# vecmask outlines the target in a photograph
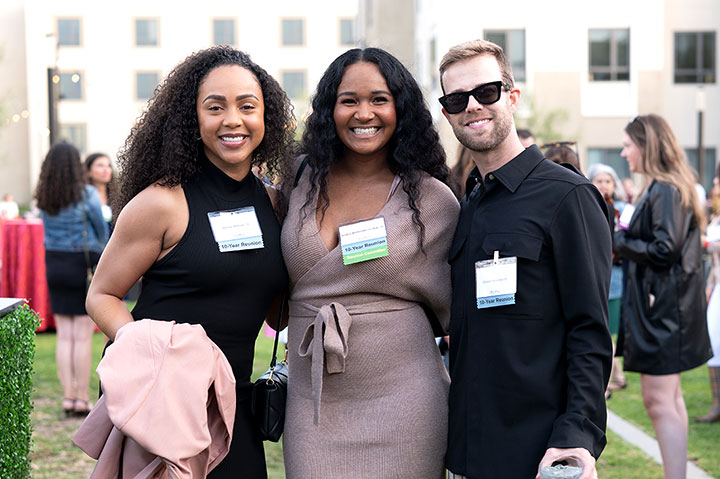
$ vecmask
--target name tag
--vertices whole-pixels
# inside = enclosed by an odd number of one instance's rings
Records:
[[[254,207],[253,206],[235,210],[212,212],[207,213],[210,224],[215,240],[218,244],[219,250],[223,252],[264,248],[262,233]]]
[[[627,204],[623,210],[618,221],[618,227],[622,229],[627,230],[630,222],[635,210],[635,206],[631,205],[632,204]]]
[[[386,227],[384,217],[377,218],[351,223],[339,226],[339,240],[341,248],[343,260],[343,264],[347,265],[378,258],[388,256],[388,248]]]
[[[517,257],[499,258],[499,252],[495,251],[493,260],[479,261],[475,263],[476,275],[476,294],[477,308],[481,309],[515,304],[515,294],[517,290]]]

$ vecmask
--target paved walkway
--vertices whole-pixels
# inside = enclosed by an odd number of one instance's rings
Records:
[[[627,442],[636,446],[648,455],[659,464],[662,465],[662,459],[657,441],[652,437],[608,409],[607,427],[614,432]],[[687,479],[714,479],[710,475],[693,463],[688,460],[687,471]]]

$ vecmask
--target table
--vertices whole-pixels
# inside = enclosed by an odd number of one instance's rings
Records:
[[[54,318],[51,312],[50,298],[46,278],[43,222],[39,219],[17,219],[4,221],[2,228],[2,275],[0,279],[0,297],[27,298],[30,307],[38,313],[42,321],[37,331],[42,331],[55,328]]]

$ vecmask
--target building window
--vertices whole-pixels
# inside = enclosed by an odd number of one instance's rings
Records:
[[[489,30],[485,32],[485,39],[498,45],[502,48],[512,67],[514,80],[518,82],[526,82],[526,75],[525,30]]]
[[[589,29],[589,75],[591,81],[628,81],[630,74],[629,63],[630,51],[629,47],[630,39],[629,29]]]
[[[290,98],[294,100],[302,99],[306,97],[306,71],[284,71],[281,75],[282,86]]]
[[[281,24],[282,46],[302,46],[305,44],[304,27],[304,19],[282,19]]]
[[[81,157],[84,157],[87,151],[87,139],[86,124],[62,124],[59,128],[59,140],[65,142],[72,144],[79,150]]]
[[[674,49],[674,83],[716,83],[716,59],[715,32],[675,32],[674,37],[675,42]]]
[[[339,42],[341,46],[352,46],[355,44],[354,27],[354,19],[339,19]]]
[[[156,72],[136,72],[136,100],[144,101],[152,97],[155,89],[159,82],[160,75]]]
[[[57,46],[81,46],[81,32],[80,19],[76,18],[57,19]]]
[[[159,46],[159,21],[156,19],[135,19],[135,46]]]
[[[59,100],[83,100],[82,74],[79,72],[65,72],[63,73],[59,73]]]
[[[588,148],[587,157],[587,163],[588,167],[594,164],[599,163],[605,164],[611,166],[617,173],[620,179],[622,179],[630,177],[630,171],[626,160],[620,156],[622,150],[618,148]]]
[[[213,19],[213,41],[215,45],[224,45],[235,46],[235,20],[231,19]]]
[[[703,166],[704,174],[702,178],[698,178],[698,182],[702,184],[708,196],[709,196],[713,186],[713,180],[715,176],[716,160],[716,152],[715,148],[704,148],[704,155]],[[700,170],[699,166],[698,149],[696,148],[685,148],[686,157],[691,168],[698,174]]]

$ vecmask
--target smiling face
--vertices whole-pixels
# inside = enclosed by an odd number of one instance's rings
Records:
[[[261,88],[254,74],[239,65],[224,65],[211,70],[199,86],[196,106],[200,133],[206,156],[213,164],[230,176],[236,179],[242,179],[250,170],[253,151],[260,145],[264,136],[264,102]]]
[[[465,109],[459,113],[451,114],[443,109],[443,113],[451,125],[456,136],[461,144],[474,151],[483,152],[497,149],[507,140],[514,127],[513,115],[517,107],[520,93],[516,90],[507,91],[503,88],[500,99],[495,103],[488,105],[481,104],[471,95]],[[493,55],[483,54],[453,63],[446,70],[443,74],[443,83],[446,94],[469,91],[483,84],[502,80],[500,66]]]
[[[643,157],[643,151],[630,137],[627,133],[623,133],[623,148],[620,155],[627,160],[630,172],[635,173],[642,173],[643,171],[642,161]]]
[[[613,178],[609,174],[605,173],[597,173],[592,180],[593,185],[605,196],[612,197],[614,193],[615,185]]]
[[[370,155],[380,152],[384,152],[395,131],[397,123],[394,100],[386,81],[376,65],[368,62],[358,62],[347,67],[338,88],[334,114],[336,131],[346,150],[361,155]]]
[[[91,164],[87,174],[91,184],[107,184],[111,181],[113,173],[109,158],[104,156],[99,156]]]

